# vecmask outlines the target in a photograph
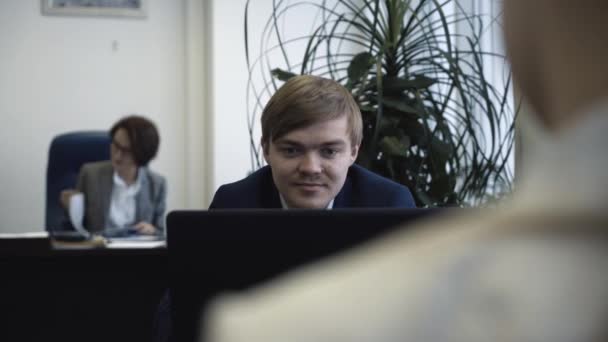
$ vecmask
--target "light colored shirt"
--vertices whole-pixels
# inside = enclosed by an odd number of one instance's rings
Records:
[[[279,192],[280,200],[282,205],[282,209],[290,209],[283,197]],[[334,199],[332,199],[329,203],[327,207],[324,209],[329,210],[333,209],[333,207]]]
[[[111,228],[126,228],[135,224],[136,210],[136,198],[141,186],[141,169],[138,169],[137,178],[133,184],[128,185],[115,171],[113,175],[113,185],[110,203],[109,218],[108,222]]]

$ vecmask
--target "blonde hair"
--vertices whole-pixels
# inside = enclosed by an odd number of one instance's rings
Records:
[[[262,143],[265,147],[272,141],[282,137],[291,131],[309,126],[316,123],[328,121],[346,116],[352,146],[360,145],[363,133],[362,120],[359,108],[349,91],[337,82],[332,80],[310,75],[301,75],[293,77],[277,90],[266,105],[261,115],[262,137]]]

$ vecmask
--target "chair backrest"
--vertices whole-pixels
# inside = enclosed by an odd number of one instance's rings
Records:
[[[47,231],[63,230],[66,226],[66,216],[62,207],[59,201],[60,192],[65,189],[75,187],[80,167],[85,163],[103,160],[108,160],[110,157],[110,144],[111,140],[108,131],[78,131],[58,135],[52,139],[49,151],[46,179],[46,207],[45,226]]]

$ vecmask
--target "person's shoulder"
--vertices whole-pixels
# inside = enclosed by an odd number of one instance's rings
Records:
[[[412,195],[410,191],[406,186],[384,177],[369,170],[359,165],[353,164],[349,170],[348,176],[351,180],[353,186],[357,193],[364,195],[370,203],[369,205],[408,207],[415,207],[415,203]]]
[[[81,172],[86,173],[94,173],[94,174],[102,172],[111,172],[113,169],[110,161],[108,160],[102,160],[104,161],[99,161],[86,163],[81,166]]]
[[[156,184],[160,184],[164,185],[166,184],[166,180],[164,176],[157,172],[152,170],[148,167],[145,167],[144,169],[146,173],[152,182]]]
[[[249,194],[258,189],[266,178],[271,177],[271,171],[269,166],[265,166],[250,174],[244,178],[238,181],[230,183],[225,184],[220,187],[216,193],[243,194]]]
[[[359,165],[353,164],[349,170],[349,176],[353,178],[359,185],[374,187],[379,187],[383,189],[406,190],[409,192],[408,188],[405,186],[371,171]]]
[[[227,190],[241,190],[249,188],[258,186],[264,179],[271,175],[270,166],[265,166],[248,175],[244,178],[238,181],[230,183],[225,184],[220,187],[220,189]]]
[[[222,208],[245,207],[257,207],[261,205],[259,202],[260,200],[261,192],[266,191],[266,184],[271,183],[272,176],[271,171],[269,166],[265,166],[250,174],[246,177],[238,181],[220,186],[216,192],[212,201],[210,208]]]

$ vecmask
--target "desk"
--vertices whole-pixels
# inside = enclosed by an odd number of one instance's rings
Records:
[[[163,292],[167,287],[167,260],[166,249],[118,249],[54,250],[48,243],[15,241],[5,239],[0,246],[0,271],[2,275],[0,282],[0,341],[151,341],[154,314]]]

